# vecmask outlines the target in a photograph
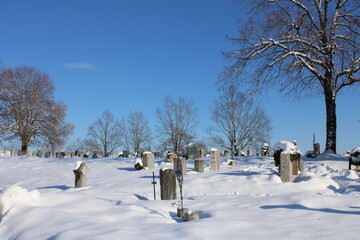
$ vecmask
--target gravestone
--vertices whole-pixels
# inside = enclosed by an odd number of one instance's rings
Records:
[[[229,160],[228,163],[228,165],[233,166],[237,165],[237,161],[233,160]]]
[[[51,152],[46,152],[45,154],[45,158],[50,158],[51,156]]]
[[[187,148],[187,159],[191,159],[194,160],[200,157],[199,151],[199,147],[198,145],[194,143],[190,143]]]
[[[169,153],[167,156],[167,161],[170,163],[174,163],[174,158],[178,157],[177,156],[177,154],[175,153]]]
[[[217,149],[211,149],[210,154],[210,164],[211,170],[219,170],[220,168],[220,151]]]
[[[10,156],[11,155],[11,151],[7,150],[5,150],[4,155],[6,156]]]
[[[55,156],[57,157],[55,158],[63,158],[64,156],[63,157],[62,152],[56,152]]]
[[[196,212],[188,210],[186,210],[184,215],[184,220],[186,221],[190,221],[199,220],[199,214]]]
[[[230,156],[230,154],[228,150],[225,150],[224,152],[224,156]]]
[[[76,164],[75,168],[73,171],[75,175],[75,188],[87,187],[87,175],[89,171],[89,170],[86,164],[80,161],[79,160]]]
[[[32,156],[32,152],[33,151],[29,150],[26,152],[26,156],[31,157]]]
[[[174,169],[176,173],[178,171],[177,166],[178,166],[177,161],[181,161],[181,165],[182,169],[180,170],[182,173],[184,177],[186,174],[186,159],[182,157],[177,157],[179,158],[174,158]]]
[[[129,158],[129,151],[128,150],[124,150],[123,153],[123,157],[125,158]]]
[[[200,149],[199,152],[200,158],[202,158],[206,157],[206,151],[204,149]]]
[[[320,144],[316,142],[314,142],[313,145],[313,149],[314,157],[316,157],[320,156]]]
[[[37,157],[42,157],[43,155],[42,151],[37,151],[36,154]]]
[[[270,147],[268,143],[264,143],[262,147],[262,155],[265,156],[269,156],[270,152]]]
[[[135,169],[140,170],[142,170],[144,168],[143,165],[143,161],[139,158],[138,157],[135,161],[134,165]]]
[[[288,182],[292,181],[292,170],[293,172],[292,164],[290,158],[290,154],[288,153],[280,153],[280,177],[283,183],[284,182]]]
[[[203,173],[204,171],[204,161],[202,160],[194,160],[194,167],[196,172],[198,172]]]
[[[142,154],[143,162],[143,166],[148,168],[149,169],[154,169],[154,154],[151,152],[145,152]]]
[[[252,151],[253,150],[249,149],[247,151],[247,156],[252,156]]]
[[[166,170],[160,169],[159,176],[160,174],[160,184],[161,196],[161,200],[172,200],[177,198],[176,195],[176,178],[175,171],[172,169],[164,169]]]
[[[11,150],[11,155],[14,156],[18,155],[17,154],[17,151],[14,149]]]

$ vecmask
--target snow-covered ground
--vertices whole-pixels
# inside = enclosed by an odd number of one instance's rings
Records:
[[[225,157],[219,171],[209,171],[209,159],[205,159],[206,169],[204,173],[198,173],[193,170],[193,161],[188,160],[187,165],[188,173],[184,178],[184,207],[199,213],[201,220],[186,222],[176,216],[178,200],[160,200],[159,168],[172,166],[160,158],[156,159],[155,167],[157,200],[153,199],[152,170],[134,170],[134,159],[85,159],[75,158],[55,159],[0,156],[0,205],[4,216],[0,225],[0,239],[23,240],[113,239],[193,239],[360,239],[360,183],[358,173],[347,170],[347,158],[330,155],[316,159],[305,159],[305,172],[301,174],[290,183],[282,183],[275,167],[272,157],[237,157],[237,166],[227,166]],[[74,165],[80,159],[89,166],[88,188],[74,188]]]

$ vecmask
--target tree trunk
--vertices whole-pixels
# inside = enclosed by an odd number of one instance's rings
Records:
[[[336,120],[337,122],[336,115],[336,109],[335,96],[332,91],[325,91],[325,95],[326,115],[326,143],[325,152],[327,151],[331,151],[336,154],[336,133],[337,125]]]
[[[23,138],[21,139],[22,143],[21,150],[24,155],[25,155],[28,149],[29,141],[27,138]]]

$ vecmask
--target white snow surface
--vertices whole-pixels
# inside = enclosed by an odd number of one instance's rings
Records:
[[[254,240],[277,239],[358,239],[360,232],[359,224],[360,208],[360,181],[358,173],[352,170],[347,170],[347,158],[334,155],[329,155],[313,159],[303,158],[305,171],[294,178],[293,182],[283,184],[280,179],[272,157],[261,157],[253,156],[235,157],[238,165],[228,166],[224,156],[220,171],[209,171],[210,159],[205,159],[205,173],[194,172],[194,161],[187,160],[187,173],[183,181],[184,207],[199,214],[200,220],[185,222],[176,215],[179,200],[160,200],[159,169],[165,167],[172,168],[172,164],[165,162],[166,158],[156,158],[155,169],[138,171],[133,166],[135,158],[75,158],[51,159],[31,157],[0,157],[0,203],[2,215],[0,226],[0,239],[15,240],[54,240],[85,239],[89,240],[116,239],[151,239],[155,240],[164,239],[250,239]],[[84,188],[74,188],[75,175],[72,170],[75,162],[81,160],[89,166],[88,186]],[[153,171],[156,176],[156,199],[154,201],[152,179]]]

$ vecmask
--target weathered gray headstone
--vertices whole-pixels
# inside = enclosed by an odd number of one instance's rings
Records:
[[[186,221],[190,221],[199,220],[199,214],[197,212],[186,210],[188,211],[184,211],[185,215],[184,213],[184,220]]]
[[[123,157],[125,158],[129,158],[129,151],[128,150],[124,150],[123,153]]]
[[[313,148],[314,156],[316,157],[320,156],[320,144],[316,142],[313,143]]]
[[[86,164],[80,161],[76,163],[78,164],[77,165],[73,171],[75,175],[75,187],[77,188],[86,187],[87,185],[87,175],[89,171],[89,170]]]
[[[204,161],[202,160],[194,160],[194,167],[196,172],[202,172],[200,173],[204,172]]]
[[[50,158],[51,156],[51,152],[46,152],[45,154],[45,158]]]
[[[143,162],[143,166],[148,168],[149,169],[154,169],[154,154],[151,152],[145,152],[142,154]]]
[[[290,158],[290,154],[288,153],[283,153],[283,151],[280,155],[280,177],[283,183],[284,182],[290,182],[292,179],[292,164]]]
[[[177,165],[177,161],[181,161],[181,165],[182,169],[181,170],[183,176],[185,176],[187,172],[186,169],[187,171],[186,164],[186,159],[182,157],[177,157],[179,158],[174,158],[174,169],[176,173],[178,169],[177,170],[178,163]]]
[[[160,177],[160,184],[161,196],[161,200],[172,200],[177,198],[176,195],[176,178],[175,171],[172,169],[167,169],[163,170],[161,169],[159,173]]]
[[[55,154],[56,158],[63,158],[62,152],[56,152],[56,156]]]
[[[210,152],[210,164],[211,170],[219,170],[220,168],[220,151],[217,149],[212,149]]]

